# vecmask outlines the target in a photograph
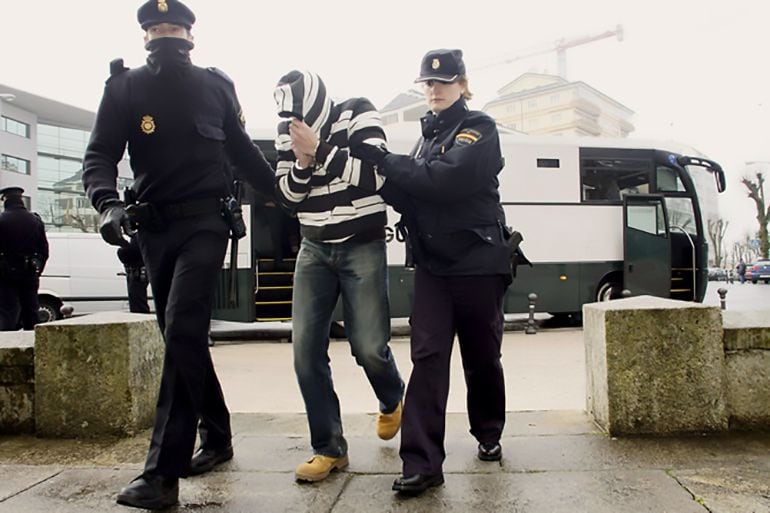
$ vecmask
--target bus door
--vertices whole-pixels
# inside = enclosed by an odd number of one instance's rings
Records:
[[[671,249],[667,215],[663,197],[650,195],[625,195],[624,200],[624,288],[630,291],[633,296],[649,295],[670,298],[671,280]]]

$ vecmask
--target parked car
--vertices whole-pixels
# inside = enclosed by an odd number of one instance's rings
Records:
[[[727,272],[725,269],[718,267],[708,267],[708,281],[727,281]]]
[[[760,279],[766,283],[770,283],[770,259],[760,259],[754,264],[750,266],[747,265],[746,278],[748,280],[750,279],[753,284],[756,284]]]

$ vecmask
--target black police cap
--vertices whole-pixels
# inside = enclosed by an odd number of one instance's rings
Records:
[[[0,197],[4,198],[12,196],[20,196],[24,193],[24,189],[20,187],[16,186],[11,186],[0,189]]]
[[[430,80],[440,81],[448,83],[455,82],[462,75],[466,73],[465,66],[462,58],[463,54],[461,49],[438,49],[429,51],[422,59],[419,77],[414,82],[424,82]]]
[[[177,0],[149,0],[138,9],[137,15],[137,19],[143,30],[146,30],[155,25],[162,23],[168,23],[183,26],[190,30],[196,19],[194,13],[186,6]]]

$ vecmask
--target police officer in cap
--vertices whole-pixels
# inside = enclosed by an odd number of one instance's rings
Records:
[[[144,472],[118,494],[119,504],[150,509],[166,508],[178,502],[178,478],[210,471],[215,465],[233,458],[229,413],[208,350],[208,332],[217,276],[222,266],[230,230],[238,228],[237,212],[223,208],[223,199],[232,194],[232,179],[227,160],[259,191],[268,196],[273,191],[274,171],[248,136],[233,83],[217,68],[200,68],[191,63],[193,11],[177,0],[150,0],[139,7],[138,18],[149,54],[146,65],[128,71],[121,61],[113,61],[84,160],[83,182],[90,200],[102,217],[100,232],[107,243],[122,246],[129,244],[125,236],[138,226],[138,241],[153,291],[158,322],[165,340],[166,349],[155,423]],[[127,206],[119,198],[116,186],[117,168],[128,143],[136,202]],[[197,427],[202,444],[193,456]]]
[[[415,495],[444,482],[442,466],[445,457],[444,440],[445,415],[449,385],[450,358],[455,333],[459,342],[468,394],[467,402],[471,434],[479,441],[477,457],[484,461],[498,461],[502,454],[500,441],[505,419],[505,392],[500,350],[503,331],[503,296],[511,280],[509,235],[500,201],[497,176],[504,166],[495,120],[481,112],[469,110],[466,101],[471,98],[461,49],[439,49],[430,51],[423,58],[417,83],[421,83],[430,111],[421,120],[423,134],[411,155],[395,155],[375,146],[363,145],[357,151],[364,159],[374,163],[386,180],[381,195],[402,213],[416,268],[413,307],[411,314],[411,355],[413,367],[405,399],[400,454],[403,461],[403,476],[395,480],[392,488],[400,493]]]
[[[38,299],[39,277],[43,270],[49,255],[49,249],[43,222],[38,215],[27,210],[22,197],[24,190],[19,187],[7,187],[0,190],[0,196],[4,201],[4,210],[0,215],[0,331],[18,330],[20,321],[24,330],[32,330],[39,320],[39,306]]]

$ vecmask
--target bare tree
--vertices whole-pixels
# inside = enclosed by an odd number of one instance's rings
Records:
[[[713,251],[713,255],[714,265],[717,267],[722,267],[722,262],[725,251],[723,245],[725,235],[729,222],[722,219],[711,219],[707,221],[708,227],[708,233],[711,243],[711,247]]]
[[[764,177],[762,172],[756,172],[756,183],[748,178],[743,178],[742,182],[749,191],[748,195],[755,203],[757,214],[756,218],[758,222],[759,226],[758,236],[760,244],[759,252],[762,257],[767,258],[770,250],[770,245],[768,239],[768,222],[770,219],[770,208],[766,208],[764,189]]]

